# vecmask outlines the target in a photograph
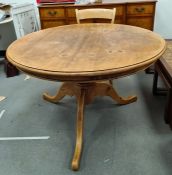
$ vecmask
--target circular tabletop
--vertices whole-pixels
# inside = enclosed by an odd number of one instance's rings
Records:
[[[31,75],[41,78],[62,81],[91,81],[107,79],[111,79],[137,72],[137,71],[145,69],[158,59],[164,52],[166,48],[165,41],[157,34],[149,30],[137,27],[127,25],[115,24],[94,24],[78,24],[61,26],[47,29],[32,33],[12,43],[7,50],[7,57],[9,61],[21,70]]]

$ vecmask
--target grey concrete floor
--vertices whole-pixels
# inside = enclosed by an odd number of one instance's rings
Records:
[[[70,170],[70,165],[75,143],[75,134],[76,102],[74,97],[66,97],[58,104],[52,104],[42,99],[42,93],[46,91],[54,94],[61,83],[41,80],[34,78],[24,81],[25,74],[11,78],[6,78],[1,65],[0,66],[0,95],[8,97],[4,101],[0,102],[0,111],[5,110],[4,114],[0,120],[0,138],[7,137],[22,137],[51,136],[46,140],[36,140],[0,141],[0,175],[71,175],[75,174],[88,175],[172,175],[172,132],[163,120],[163,114],[166,97],[154,97],[151,92],[153,75],[147,74],[143,72],[116,80],[114,80],[114,85],[121,95],[126,96],[136,94],[138,98],[137,102],[122,106],[115,105],[115,102],[108,97],[96,98],[93,104],[87,106],[85,110],[84,141],[84,145],[80,169],[77,173]]]

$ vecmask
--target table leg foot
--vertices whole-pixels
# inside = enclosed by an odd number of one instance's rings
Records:
[[[56,95],[52,96],[45,92],[44,94],[43,92],[43,99],[53,103],[57,103],[58,102],[62,99],[67,95],[69,95],[67,94],[73,95],[71,91],[73,90],[70,90],[70,83],[63,83],[59,90],[58,90]]]
[[[137,97],[135,96],[130,96],[126,98],[119,96],[117,92],[113,86],[112,85],[111,81],[107,82],[109,81],[106,81],[102,82],[97,82],[91,86],[90,87],[88,90],[88,92],[86,98],[86,104],[87,104],[91,103],[96,96],[109,96],[119,104],[122,105],[131,103],[136,101],[137,99]]]
[[[72,170],[78,171],[77,170],[79,169],[80,159],[82,151],[83,137],[83,124],[84,114],[83,116],[84,110],[85,93],[85,89],[81,89],[81,93],[79,97],[77,99],[78,104],[77,107],[77,114],[76,131],[76,142],[75,149],[73,157],[71,166]]]
[[[43,95],[43,99],[53,103],[56,103],[62,99],[65,95],[59,94],[56,96],[57,95],[51,96],[47,93],[45,92]]]
[[[137,100],[137,96],[129,96],[125,98],[118,95],[117,91],[113,88],[112,87],[108,89],[110,90],[107,92],[107,95],[111,97],[113,99],[119,104],[122,105],[131,103],[136,101]]]

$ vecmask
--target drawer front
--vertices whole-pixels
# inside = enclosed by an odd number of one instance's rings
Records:
[[[65,17],[65,13],[63,8],[40,8],[40,17],[43,18],[64,18]]]
[[[123,8],[124,10],[123,6],[114,7],[110,7],[109,6],[105,7],[102,8],[104,8],[113,9],[111,8],[116,8],[116,15],[120,15],[119,16],[124,14],[124,12]],[[68,17],[76,17],[75,12],[75,10],[77,7],[75,8],[69,8],[67,9],[67,13]],[[79,7],[77,8],[79,9],[83,9],[87,8],[87,9],[90,7]],[[101,7],[96,7],[99,8]]]
[[[153,28],[152,23],[153,25],[152,18],[150,17],[141,17],[139,18],[128,18],[127,20],[127,24],[130,25],[141,27],[147,29],[152,30]]]
[[[130,15],[139,15],[144,14],[142,15],[147,14],[153,14],[154,12],[154,5],[153,4],[149,5],[140,4],[136,5],[128,5],[127,8],[127,14]]]
[[[52,28],[50,27],[55,27],[59,26],[64,25],[66,24],[64,20],[60,20],[56,21],[41,21],[41,29]]]

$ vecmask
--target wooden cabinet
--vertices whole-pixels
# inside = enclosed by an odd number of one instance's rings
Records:
[[[153,30],[154,22],[155,9],[156,1],[154,0],[117,0],[113,1],[106,1],[101,3],[89,4],[85,5],[63,4],[57,5],[59,4],[40,5],[38,6],[39,10],[41,24],[41,28],[43,29],[62,25],[75,24],[76,22],[75,9],[96,8],[116,8],[116,14],[115,23],[125,24],[142,27],[151,30]],[[91,21],[89,20],[86,22],[105,22],[105,20],[99,19]]]
[[[155,2],[151,2],[147,3],[145,2],[143,3],[131,3],[127,4],[126,13],[126,24],[142,27],[148,29],[153,30],[154,19],[155,9]]]

